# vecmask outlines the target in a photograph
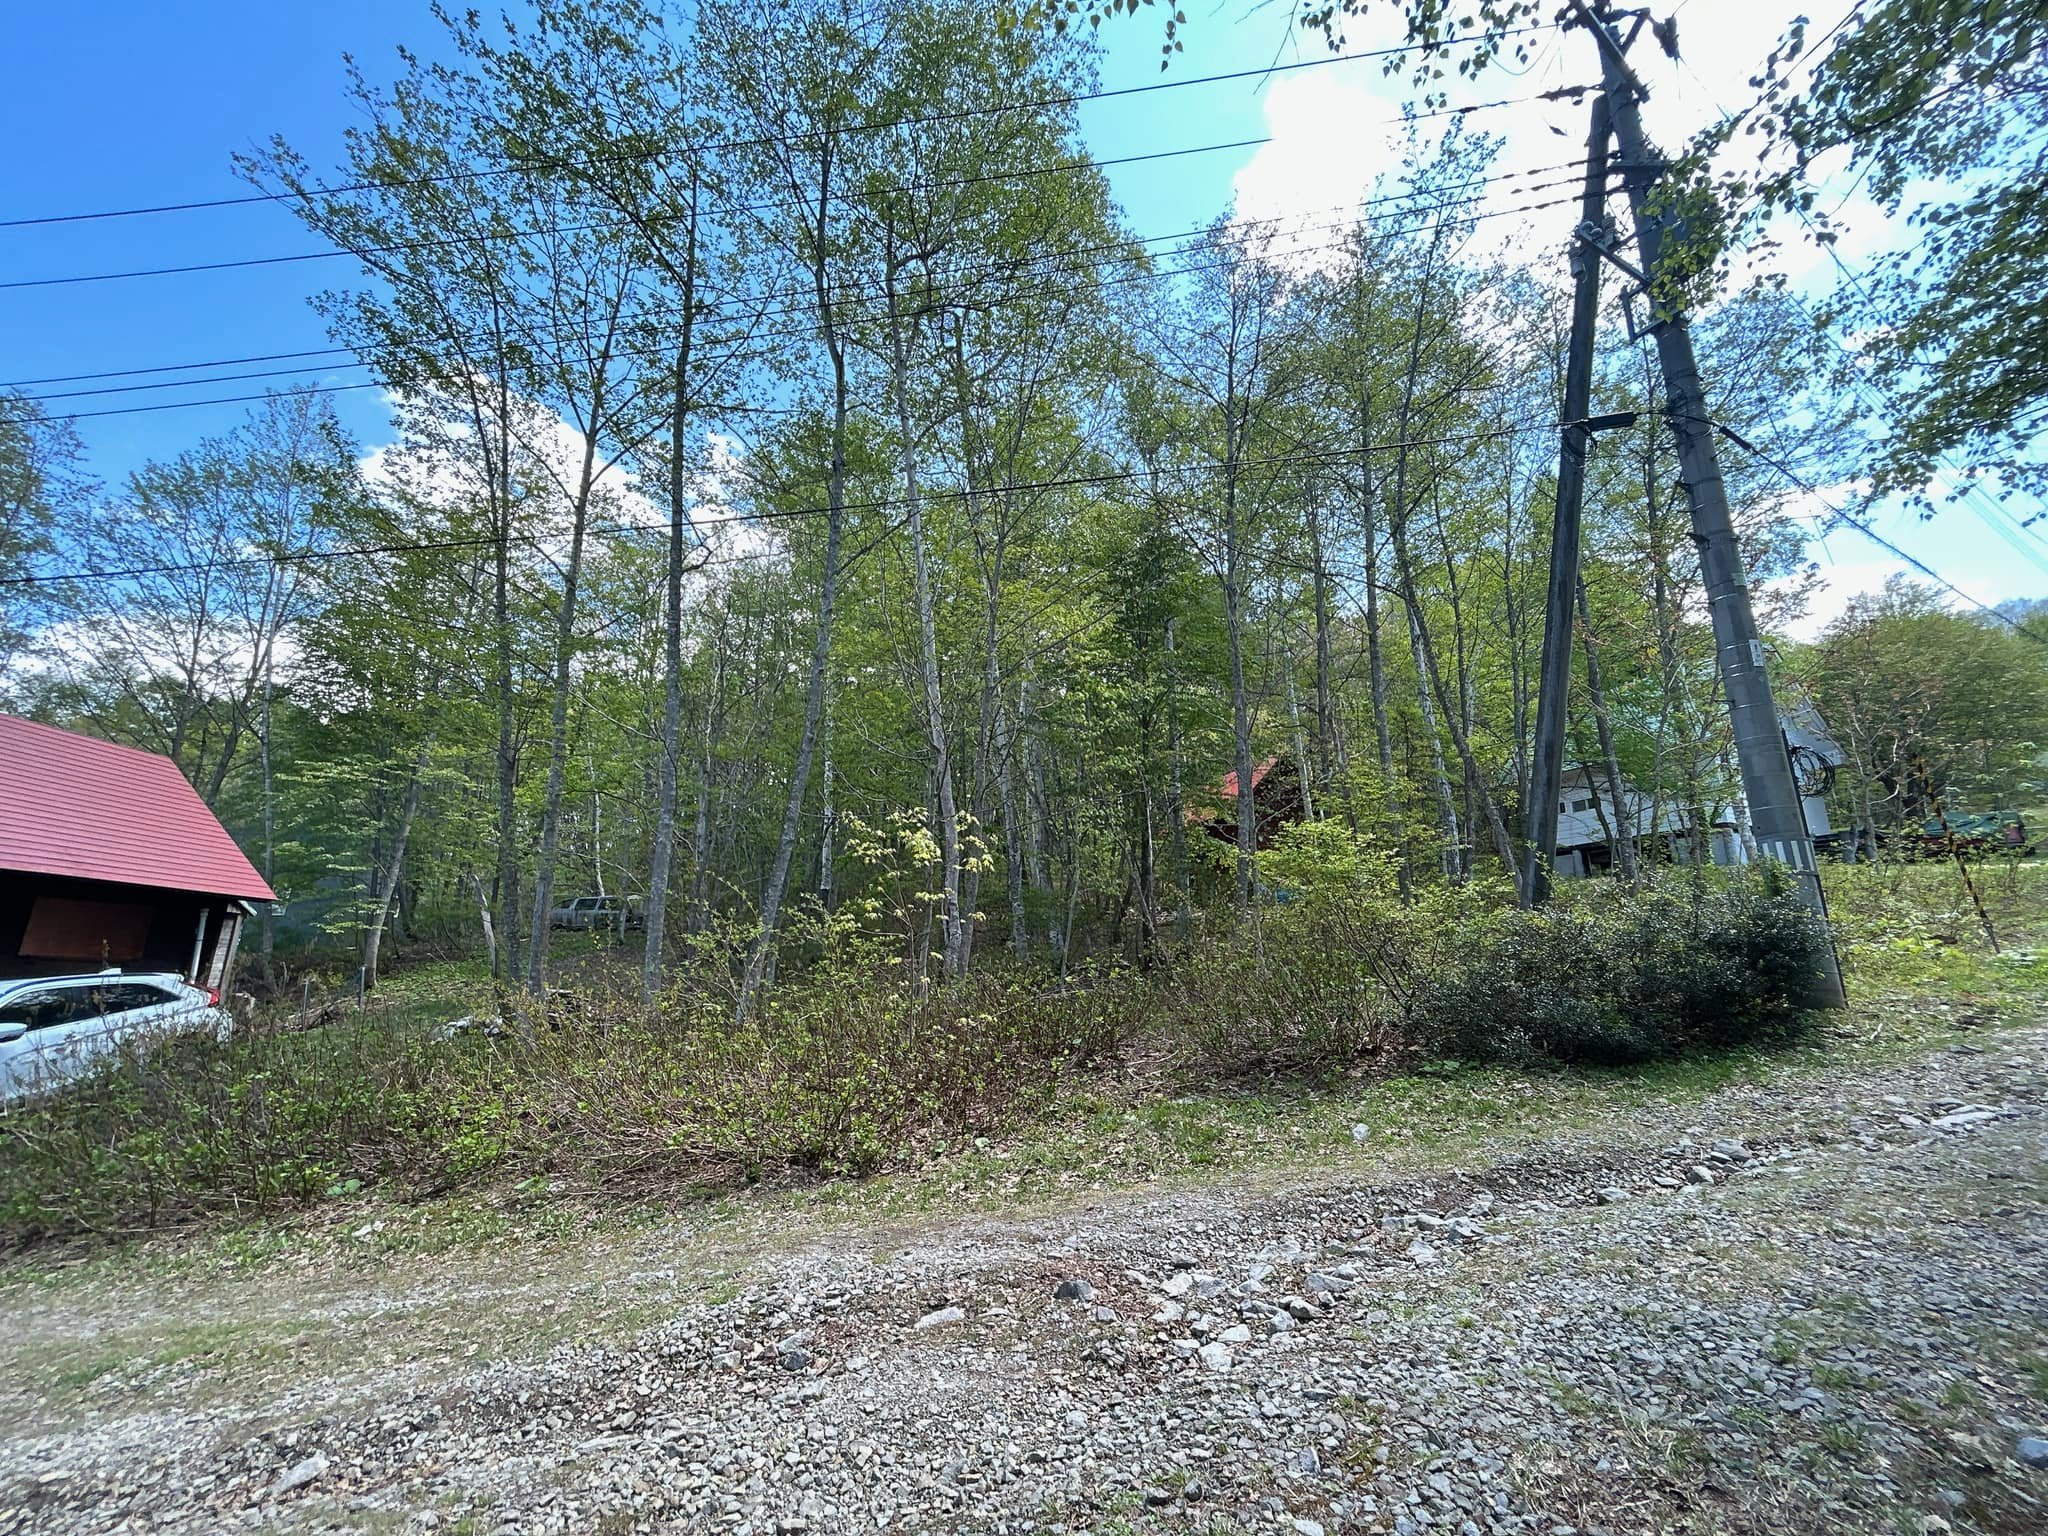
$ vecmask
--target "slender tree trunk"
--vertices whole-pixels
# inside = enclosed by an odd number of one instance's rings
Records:
[[[1165,645],[1168,662],[1167,714],[1169,770],[1169,799],[1168,810],[1177,889],[1176,906],[1176,943],[1183,947],[1189,942],[1192,924],[1191,877],[1187,837],[1183,755],[1179,729],[1179,694],[1174,619],[1169,619],[1165,627]]]
[[[1251,720],[1243,654],[1243,621],[1241,609],[1239,533],[1236,516],[1233,477],[1226,471],[1225,569],[1223,591],[1228,649],[1237,797],[1236,889],[1239,906],[1248,911],[1255,895],[1256,810]]]
[[[1408,472],[1413,458],[1407,442],[1412,421],[1429,306],[1429,279],[1445,228],[1440,220],[1432,235],[1425,278],[1418,293],[1410,339],[1402,402],[1398,415],[1396,486],[1389,520],[1401,593],[1407,610],[1419,673],[1419,693],[1426,704],[1432,689],[1441,701],[1469,791],[1476,795],[1505,868],[1516,869],[1517,861],[1496,801],[1479,775],[1465,721],[1466,701],[1453,702],[1446,694],[1426,618],[1421,611],[1408,537],[1411,502],[1408,489]],[[1447,775],[1441,767],[1441,745],[1432,729],[1432,750],[1437,764],[1440,793],[1447,811],[1451,793]],[[1460,846],[1446,851],[1454,857],[1463,851]]]
[[[1481,777],[1461,709],[1447,699],[1427,624],[1415,595],[1405,538],[1397,521],[1395,534],[1397,558],[1420,658],[1425,673],[1424,692],[1433,690],[1444,703],[1444,714],[1468,784],[1472,788],[1504,868],[1512,872],[1517,866],[1513,843],[1509,837],[1496,800]]]
[[[1044,746],[1038,734],[1032,700],[1035,682],[1030,654],[1027,649],[1019,692],[1018,727],[1024,736],[1024,866],[1030,889],[1048,904],[1048,939],[1050,947],[1057,949],[1057,914],[1050,909],[1052,894],[1049,877],[1046,848],[1049,820],[1049,803],[1045,780]]]
[[[472,870],[465,872],[465,877],[471,886],[478,909],[483,940],[486,946],[491,972],[495,976],[498,972],[499,958],[493,914],[494,893],[487,891],[479,874]]]
[[[963,872],[963,907],[967,919],[962,937],[962,970],[966,970],[975,939],[974,914],[979,910],[980,880],[987,850],[986,839],[997,793],[995,755],[1007,749],[1002,740],[1006,712],[1001,693],[1000,656],[1000,610],[1010,524],[1009,491],[996,487],[993,462],[979,487],[976,467],[981,459],[973,428],[975,408],[966,362],[964,318],[955,325],[952,355],[955,402],[959,419],[966,511],[975,536],[983,578],[982,670],[969,803],[972,833],[981,852]],[[982,508],[995,507],[993,536],[982,537]],[[1006,825],[1006,849],[1015,841]]]
[[[819,181],[811,275],[819,325],[833,374],[832,458],[829,471],[827,524],[814,647],[807,684],[805,710],[779,838],[762,896],[759,928],[742,975],[735,1012],[742,1023],[755,1005],[774,947],[780,912],[802,823],[802,812],[823,712],[842,544],[848,433],[849,398],[845,353],[827,283],[826,223],[831,199],[831,155],[828,143]]]
[[[364,989],[373,988],[378,978],[381,944],[401,884],[406,850],[419,805],[423,779],[432,748],[432,737],[421,747],[413,762],[401,803],[399,822],[371,921],[364,942],[362,965]]]
[[[708,927],[710,916],[710,877],[714,866],[712,842],[719,777],[717,751],[724,714],[726,679],[726,642],[729,616],[721,612],[714,635],[711,662],[711,680],[700,733],[698,782],[692,838],[692,866],[687,924],[689,933],[702,933]]]
[[[919,633],[921,670],[928,743],[936,792],[937,831],[942,855],[940,910],[943,977],[956,980],[964,966],[960,830],[942,699],[931,576],[919,488],[919,462],[908,396],[908,358],[896,285],[899,267],[892,250],[888,259],[887,298],[890,325],[891,379],[901,441],[900,456],[913,570],[913,590]]]
[[[262,810],[265,883],[275,889],[274,853],[274,813],[272,759],[272,670],[266,660],[261,701],[262,716],[261,729]],[[260,967],[266,987],[275,985],[274,947],[275,930],[274,902],[262,902],[259,917],[259,947]]]
[[[835,908],[835,848],[836,812],[834,798],[833,720],[832,693],[828,674],[821,732],[822,765],[821,770],[821,825],[818,894],[820,910],[829,915]]]
[[[1149,784],[1142,780],[1132,796],[1133,840],[1137,856],[1134,875],[1136,900],[1139,908],[1140,929],[1138,959],[1141,968],[1150,968],[1157,960],[1157,943],[1155,850],[1152,819],[1152,798]]]
[[[1443,750],[1435,706],[1423,657],[1423,642],[1413,600],[1404,599],[1409,625],[1410,643],[1416,675],[1418,700],[1431,766],[1431,778],[1438,804],[1438,823],[1441,842],[1440,861],[1446,879],[1454,884],[1461,883],[1464,864],[1460,823]]]
[[[1313,588],[1315,729],[1316,736],[1315,773],[1319,788],[1327,787],[1336,778],[1340,783],[1340,795],[1349,811],[1350,802],[1349,786],[1342,783],[1335,765],[1342,752],[1335,721],[1329,588],[1322,536],[1320,499],[1312,493],[1309,498],[1307,523],[1311,548]]]
[[[568,747],[568,710],[575,645],[574,627],[590,502],[596,484],[597,422],[601,419],[602,393],[593,398],[590,429],[586,434],[578,488],[572,502],[571,541],[558,610],[554,675],[551,688],[549,758],[527,954],[528,989],[537,997],[544,989],[551,932],[550,914],[558,854]]]
[[[1405,822],[1405,813],[1391,727],[1380,596],[1381,590],[1377,483],[1371,456],[1369,399],[1362,395],[1358,414],[1361,491],[1359,505],[1364,558],[1365,616],[1370,706],[1385,805],[1399,857],[1398,882],[1404,902],[1411,894],[1413,874]]]
[[[497,928],[508,936],[505,951],[492,970],[516,987],[521,983],[521,957],[513,938],[520,909],[519,892],[518,824],[516,807],[517,753],[509,604],[509,502],[505,505],[496,555],[494,613],[498,739],[496,764],[497,816]]]
[[[1311,821],[1318,819],[1311,782],[1315,774],[1314,759],[1311,755],[1301,710],[1292,652],[1281,657],[1286,673],[1286,687],[1292,742],[1297,765],[1297,775],[1302,801],[1303,819]]]
[[[676,816],[680,768],[683,678],[682,615],[686,541],[693,532],[688,506],[687,437],[695,310],[698,176],[693,162],[683,264],[680,271],[681,335],[675,363],[670,418],[669,500],[671,505],[664,594],[664,700],[655,829],[645,913],[646,926],[641,969],[642,1002],[651,1003],[661,986],[676,829]]]
[[[1085,803],[1087,781],[1086,764],[1084,760],[1077,764],[1074,796],[1071,802],[1076,808],[1069,818],[1070,836],[1068,881],[1063,928],[1057,944],[1059,973],[1063,976],[1068,973],[1074,932],[1076,927],[1082,874],[1082,855],[1079,807]]]
[[[1019,734],[1015,719],[1005,708],[1003,718],[1003,737],[998,766],[999,785],[1004,829],[1006,876],[1011,919],[1010,940],[1012,949],[1019,962],[1029,960],[1031,945],[1024,891],[1024,833],[1020,823],[1016,755],[1019,743]]]

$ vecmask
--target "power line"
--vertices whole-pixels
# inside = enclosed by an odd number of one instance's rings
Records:
[[[1412,189],[1290,214],[1234,221],[1237,225],[1260,227],[1286,223],[1307,214],[1362,209],[1435,196],[1440,200],[1430,208],[1463,205],[1478,201],[1477,197],[1447,200],[1442,195],[1572,169],[1584,162],[1580,160],[1520,171],[1470,178],[1439,189]],[[19,379],[0,383],[0,389],[17,389],[46,384],[81,382],[173,371],[182,371],[351,353],[352,347],[334,346],[325,348],[69,375]],[[1120,252],[1134,245],[1148,245],[1205,234],[1209,225],[1199,225],[1188,229],[1150,236],[1133,236],[1039,255],[1078,255]],[[794,287],[748,295],[730,295],[703,308],[720,309],[778,298],[808,296],[810,289]],[[947,272],[948,279],[1017,268],[1020,262],[1002,259]],[[657,305],[634,312],[623,322],[629,324],[680,313],[678,305]],[[870,291],[880,297],[880,288],[855,288],[844,293]],[[1541,190],[1552,184],[1540,183],[1523,190]]]
[[[1444,207],[1465,207],[1479,201],[1476,196],[1448,200],[1447,193],[1461,193],[1477,186],[1491,186],[1577,168],[1584,165],[1583,158],[1544,166],[1467,178],[1440,188],[1417,188],[1302,211],[1252,219],[1234,219],[1234,227],[1266,227],[1305,218],[1312,213],[1345,213],[1434,198],[1437,202],[1406,211],[1433,213]],[[225,369],[249,362],[269,362],[353,353],[351,346],[326,346],[293,352],[261,352],[252,356],[233,356],[190,362],[165,362],[135,369],[105,369],[99,373],[61,373],[33,379],[9,379],[0,384],[0,389],[21,389],[54,383],[87,383],[96,379],[125,379],[149,373],[188,373],[202,369]],[[1009,272],[1043,256],[1087,256],[1125,252],[1132,246],[1147,246],[1202,236],[1210,226],[1205,224],[1151,236],[1136,236],[1037,254],[1025,260],[991,260],[944,272],[945,281],[956,281],[987,272]],[[810,287],[793,287],[743,295],[734,294],[701,306],[698,313],[778,299],[809,298]],[[680,315],[680,305],[652,305],[624,316],[620,326],[632,326],[648,320]],[[877,285],[860,285],[840,290],[842,297],[864,293],[880,298],[884,291]],[[1535,182],[1521,189],[1530,194],[1564,182]],[[794,309],[771,309],[754,315],[757,319],[773,313],[793,313]],[[208,383],[203,378],[181,383]],[[283,368],[278,375],[294,372]],[[103,393],[107,391],[79,391],[83,393]]]
[[[0,586],[32,586],[91,580],[128,580],[144,576],[307,563],[375,555],[491,546],[503,541],[498,534],[300,550],[199,561],[167,562],[108,570],[91,569],[0,577]],[[1553,432],[1574,423],[1549,422],[1508,425],[1489,429],[1375,443],[1330,450],[1281,454],[1237,461],[1238,471],[1296,463],[1348,462],[1365,454],[1416,448],[1466,445],[1531,432]],[[1002,488],[1008,494],[1124,484],[1162,474],[1214,473],[1234,466],[1211,462],[1103,472],[1011,483]],[[832,514],[830,505],[777,509],[692,521],[692,527],[781,522]],[[587,524],[585,535],[669,533],[668,524],[633,523]],[[839,513],[909,507],[910,498],[896,496],[860,501],[841,501]],[[919,505],[970,500],[979,491],[962,489],[920,493]]]
[[[548,227],[486,235],[459,235],[378,245],[128,270],[0,281],[0,291],[36,289],[169,276],[178,276],[328,260],[397,254],[543,236],[586,233],[628,234],[625,226],[608,223]],[[1260,146],[1272,141],[1264,136],[1098,160],[1088,157],[978,176],[911,184],[888,189],[889,193],[974,185],[1118,165],[1140,163]],[[733,212],[749,212],[794,206],[781,200],[770,203],[734,206]],[[842,194],[830,200],[841,202],[849,200]]]
[[[269,398],[269,392],[62,413],[64,419],[73,421],[230,404],[257,403]],[[1072,291],[1075,287],[1100,289],[1218,269],[1230,261],[1146,270],[1091,283],[1038,289],[1038,293]],[[1577,204],[1577,197],[1566,197],[1462,216],[1459,222],[1469,223]],[[384,380],[371,380],[344,384],[311,386],[287,392],[306,395],[330,395],[390,387]],[[1345,248],[1350,242],[1339,239],[1263,253],[1270,257],[1286,258]],[[1450,209],[1471,206],[1477,199],[1406,210],[1409,214],[1440,215]],[[799,331],[770,332],[755,339],[764,340],[815,334],[807,328]],[[226,381],[208,379],[197,379],[150,387],[186,387]],[[746,354],[744,348],[717,355],[708,361],[723,363]],[[852,316],[848,324],[871,323],[880,316]],[[621,348],[620,357],[661,355]],[[27,404],[42,404],[40,397],[23,396]],[[1037,275],[1055,278],[1063,274],[1057,270]],[[1010,296],[1030,296],[1033,290],[1023,290]],[[1326,228],[1335,226],[1308,224],[1302,228]],[[116,391],[83,391],[79,394],[102,394]],[[1068,274],[1088,269],[1064,269]]]
[[[965,120],[1010,112],[1026,112],[1280,74],[1305,69],[1392,56],[1410,51],[1406,46],[1374,49],[1200,76],[1150,82],[1132,86],[1062,94],[1015,103],[852,125],[840,132],[855,134]],[[554,158],[417,178],[378,179],[308,190],[314,195],[331,196],[478,180],[536,170],[571,169],[617,161],[653,158],[656,150],[581,160]],[[0,220],[0,229],[96,221],[299,200],[295,193],[254,193],[225,198]],[[772,137],[721,141],[704,147],[704,153],[789,141]],[[1549,29],[1542,23],[1483,34],[1468,41],[1485,41]],[[1419,118],[1453,115],[1517,103],[1493,102],[1416,114]]]
[[[2016,529],[2009,528],[1999,519],[2008,515],[2002,505],[1976,482],[1958,478],[1966,473],[1946,454],[1936,454],[1937,477],[1943,481],[1953,496],[1971,509],[1989,529],[2036,566],[2048,572],[2048,560],[2022,536],[2027,525],[2023,523]],[[1831,328],[1819,325],[1802,300],[1793,299],[1851,365],[1850,374],[1853,389],[1881,416],[1889,411],[1889,404],[1859,370],[1865,358],[1840,339]],[[1831,240],[1820,242],[1843,277],[1868,304],[1872,301],[1863,275],[1848,266]],[[1801,209],[1800,217],[1812,231],[1811,219]]]
[[[46,405],[59,400],[193,387],[252,379],[298,377],[305,370],[288,368],[197,378],[167,380],[21,396],[31,404]],[[0,389],[16,389],[35,383],[87,382],[107,378],[127,378],[173,371],[187,371],[230,366],[242,361],[255,362],[350,353],[354,349],[339,347],[259,355],[243,359],[227,358],[181,365],[163,365],[0,384]],[[1307,213],[1348,212],[1430,196],[1428,191],[1410,191],[1291,214],[1239,221],[1238,226],[1293,225],[1288,233],[1345,227],[1349,220],[1309,220]],[[1059,251],[1048,251],[1029,259],[1032,263],[1050,257],[1127,254],[1138,248],[1207,234],[1209,226],[1198,227],[1150,236],[1137,236]],[[1010,273],[1036,279],[1089,272],[1094,265],[1021,271],[1027,262],[997,261],[938,274],[941,282],[953,282],[991,272]],[[1451,209],[1476,206],[1483,198],[1468,196],[1405,207],[1397,211],[1396,217],[1440,215]],[[1198,266],[1156,268],[1101,280],[1082,286],[1100,288],[1209,268]],[[1496,185],[1569,168],[1557,165],[1475,179],[1460,186]],[[1552,201],[1497,210],[1477,217],[1487,218],[1557,206]],[[665,348],[649,349],[619,348],[614,356],[649,358],[668,355]],[[814,333],[809,326],[797,331],[777,331],[751,334],[749,342]],[[1533,182],[1516,190],[1529,193],[1577,183],[1569,177],[1566,181]],[[1345,241],[1279,251],[1281,257],[1334,248]],[[336,361],[325,366],[334,370],[374,367],[373,361]],[[668,313],[666,307],[625,317],[621,330],[652,315]],[[878,314],[841,317],[847,325],[871,323],[882,316]],[[809,306],[790,306],[783,309],[766,311],[755,318],[803,312]],[[723,361],[744,353],[744,348],[714,356],[713,361]],[[842,291],[860,297],[868,290],[856,288]],[[768,298],[780,296],[776,290],[755,297]],[[1027,295],[1032,289],[1012,290]],[[350,385],[337,388],[374,387]],[[881,297],[880,288],[871,296]]]
[[[1995,619],[2037,643],[2048,646],[2048,636],[1977,598],[1930,566],[1886,538],[1867,522],[1834,505],[1814,486],[1781,461],[1751,443],[1733,428],[1711,418],[1693,417],[1688,419],[1702,422],[1784,477],[1794,486],[1824,507],[1832,519],[1852,528],[1948,591]]]
[[[1936,473],[1953,497],[1971,509],[1986,526],[2025,559],[2047,571],[2048,560],[2022,536],[2032,520],[2010,519],[2019,526],[2010,529],[2002,519],[2011,516],[1997,499],[1973,481],[1957,478],[1965,473],[1945,454],[1940,454]],[[1736,112],[1729,112],[1688,62],[1680,62],[1731,125],[1750,115],[1789,84],[1795,69],[1836,37],[1860,14],[1861,6],[1852,3],[1830,29],[1808,45],[1786,65],[1785,70],[1761,90],[1755,100]],[[1802,298],[1794,294],[1792,300],[1851,365],[1852,387],[1881,419],[1889,414],[1889,405],[1859,371],[1863,358],[1828,327],[1820,325]],[[1794,202],[1792,210],[1848,283],[1868,305],[1873,300],[1864,277],[1847,263],[1832,239],[1822,239],[1808,210]],[[1925,234],[1912,246],[1889,254],[1892,260],[1901,260],[1929,239]]]

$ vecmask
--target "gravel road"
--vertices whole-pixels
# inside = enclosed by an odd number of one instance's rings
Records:
[[[1373,1183],[1367,1155],[1340,1180],[1146,1193],[1006,1218],[761,1233],[717,1272],[668,1231],[561,1257],[541,1278],[483,1255],[339,1275],[290,1267],[0,1288],[0,1366],[0,1532],[192,1531],[727,1532],[1430,1532],[2048,1532],[2048,1369],[2048,1030],[2036,1026],[1884,1067],[1728,1087],[1676,1110],[1501,1143],[1498,1157],[1419,1180]],[[184,1310],[222,1340],[213,1350],[132,1355],[137,1309]]]

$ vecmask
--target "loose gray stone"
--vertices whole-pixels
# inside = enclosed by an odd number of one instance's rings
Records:
[[[932,1311],[919,1319],[914,1327],[921,1332],[965,1321],[967,1314],[963,1308],[956,1306],[949,1306]]]
[[[2039,1469],[2048,1469],[2048,1439],[2025,1435],[2017,1440],[2016,1453],[2019,1459],[2030,1468]]]
[[[324,1453],[317,1452],[297,1463],[280,1476],[271,1490],[273,1497],[280,1497],[308,1486],[322,1477],[328,1468],[328,1460]]]
[[[1056,1300],[1083,1302],[1093,1302],[1095,1295],[1095,1289],[1089,1281],[1080,1277],[1070,1277],[1060,1282],[1054,1293]]]

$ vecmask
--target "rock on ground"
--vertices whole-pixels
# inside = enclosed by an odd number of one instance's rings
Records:
[[[2048,1532],[2048,1118],[2043,1089],[2048,1033],[2038,1029],[1884,1068],[1733,1086],[1670,1110],[1627,1109],[1588,1137],[1418,1179],[1199,1189],[917,1227],[825,1229],[739,1254],[717,1283],[684,1263],[684,1234],[664,1228],[597,1257],[568,1240],[549,1296],[519,1289],[482,1258],[295,1271],[289,1263],[0,1288],[0,1532],[463,1531],[510,1536],[592,1532],[1381,1532],[1420,1536],[1579,1532]],[[187,1345],[138,1355],[107,1344],[151,1306]],[[482,1363],[510,1329],[532,1333],[525,1357]],[[581,1327],[599,1304],[635,1327]]]

